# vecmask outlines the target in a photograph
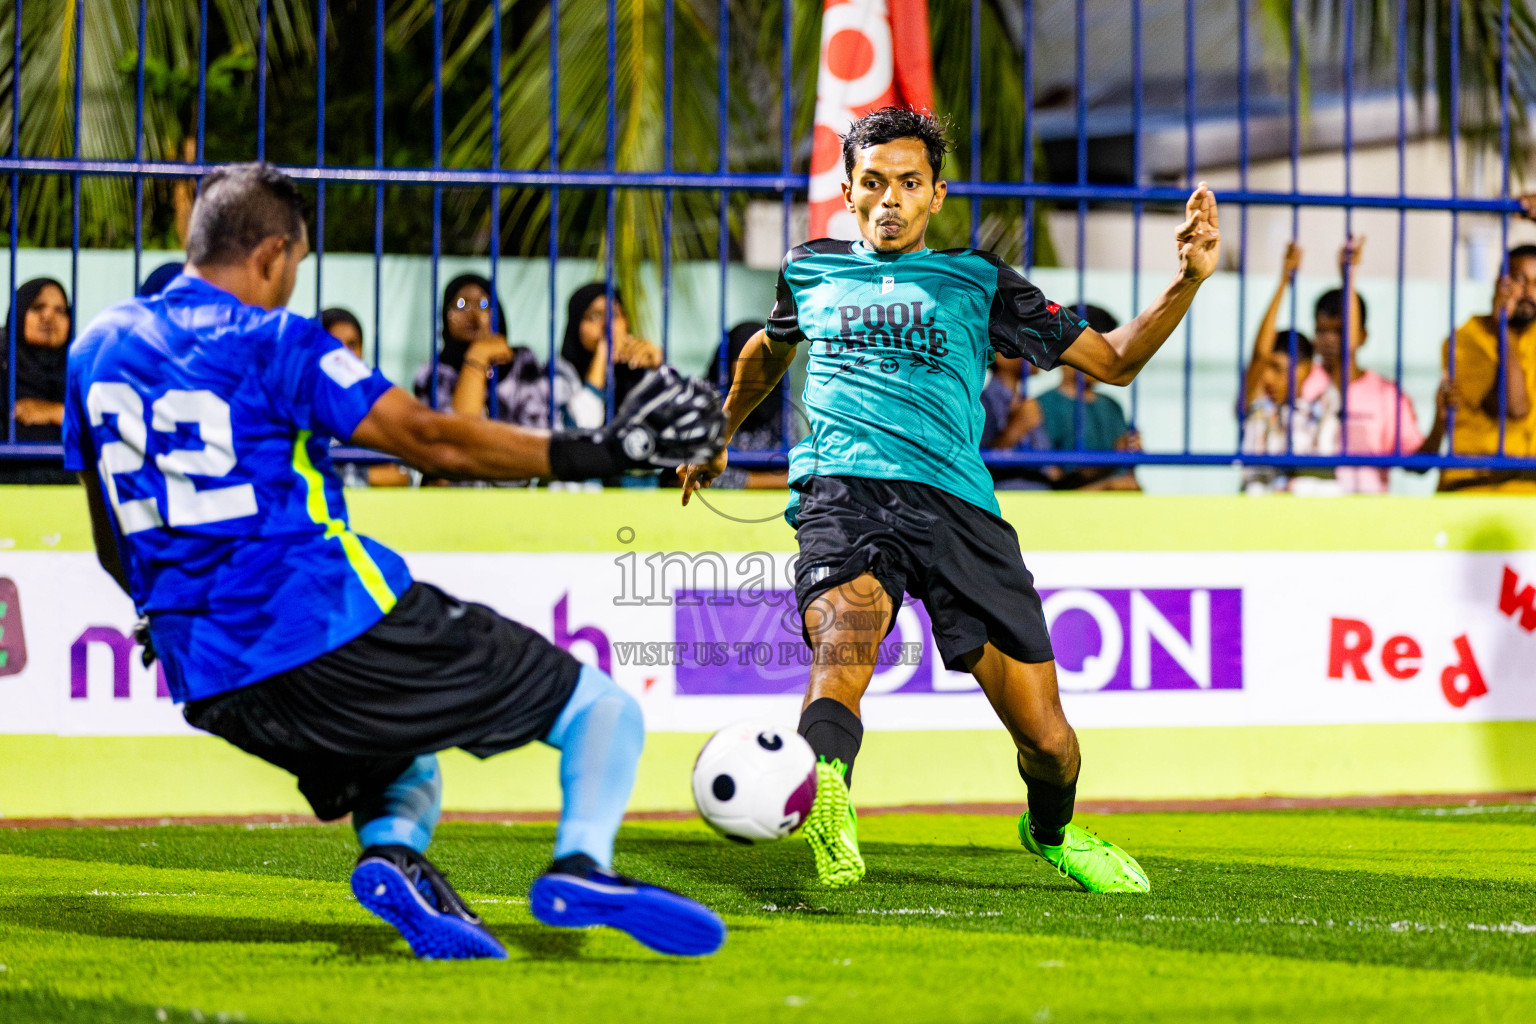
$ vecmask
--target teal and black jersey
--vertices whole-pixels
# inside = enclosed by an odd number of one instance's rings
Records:
[[[1050,370],[1087,325],[1067,310],[1046,300],[1039,290],[995,254],[972,249],[930,250],[884,256],[861,243],[823,238],[794,248],[785,258],[778,281],[776,303],[765,330],[773,342],[811,343],[804,399],[810,434],[790,452],[790,486],[813,475],[913,481],[931,485],[996,514],[999,509],[979,448],[984,416],[980,398],[994,350]],[[793,495],[785,518],[795,524],[799,494]]]

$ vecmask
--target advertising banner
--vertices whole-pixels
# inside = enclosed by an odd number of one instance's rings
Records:
[[[1311,552],[1045,552],[1029,557],[1050,629],[1066,714],[1081,729],[1536,720],[1536,554],[1453,551]],[[415,577],[519,619],[610,674],[641,701],[652,731],[705,732],[749,716],[795,721],[811,663],[817,658],[873,661],[875,672],[861,712],[873,730],[985,729],[997,721],[973,677],[941,664],[923,605],[907,599],[884,640],[874,649],[843,641],[835,622],[821,632],[830,639],[813,649],[803,639],[792,588],[792,556],[782,552],[626,552],[618,553],[413,553],[406,556]],[[133,608],[87,552],[0,551],[0,734],[155,735],[189,733],[156,670],[143,668],[131,632]]]

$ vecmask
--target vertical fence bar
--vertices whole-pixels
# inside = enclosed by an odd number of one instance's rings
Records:
[[[501,81],[502,53],[501,2],[496,0],[491,5],[491,109],[490,164],[493,171],[499,170],[502,108]],[[490,295],[489,314],[492,333],[510,334],[508,326],[500,321],[499,280],[501,189],[499,184],[493,184],[490,191],[489,269]],[[498,372],[492,367],[487,391],[488,415],[493,420],[499,418]]]
[[[781,173],[786,177],[792,173],[793,159],[792,121],[793,112],[792,61],[792,13],[791,0],[782,0],[781,7]],[[780,449],[787,454],[791,441],[792,426],[791,387],[783,386],[780,407]],[[781,248],[787,254],[789,247],[793,192],[787,185],[782,192]]]
[[[605,332],[609,365],[607,376],[607,420],[613,417],[617,400],[617,384],[615,372],[617,361],[614,343],[613,326],[615,307],[615,251],[617,239],[616,199],[618,191],[610,185],[606,190],[605,299]],[[616,171],[616,140],[617,118],[616,78],[617,54],[617,17],[616,0],[608,0],[607,35],[607,109],[605,166],[610,175]]]
[[[1300,36],[1301,30],[1300,12],[1294,4],[1291,9],[1288,81],[1289,136],[1288,149],[1290,172],[1290,190],[1293,195],[1299,191],[1300,131]],[[1288,333],[1288,361],[1291,366],[1297,365],[1298,349],[1297,329],[1298,301],[1296,286],[1297,275],[1294,269],[1289,276],[1290,326]],[[1294,424],[1296,409],[1297,389],[1302,384],[1293,373],[1287,380],[1286,455],[1294,455]],[[1295,242],[1299,237],[1299,206],[1292,203],[1290,241]]]
[[[980,134],[981,20],[980,0],[972,0],[970,7],[970,74],[969,121],[970,134],[969,163],[970,178],[973,186],[979,186],[981,178],[980,167],[981,155]],[[979,246],[981,215],[981,197],[975,189],[967,204],[970,212],[970,245],[973,249]]]
[[[134,153],[136,162],[142,162],[144,153],[143,141],[144,135],[146,7],[148,0],[140,0],[138,7]],[[136,172],[134,176],[134,226],[133,285],[136,293],[141,281],[141,263],[143,244],[143,175]]]
[[[1022,35],[1023,62],[1022,67],[1023,126],[1022,181],[1026,184],[1033,182],[1034,162],[1033,98],[1034,12],[1033,0],[1024,0]],[[1023,205],[1023,233],[1021,262],[1026,274],[1033,268],[1035,244],[1034,233],[1035,205],[1033,199],[1025,198]]]
[[[376,169],[382,171],[384,164],[384,76],[386,15],[385,0],[375,0],[374,122],[374,161]],[[374,367],[378,366],[382,352],[382,278],[384,187],[381,183],[374,185],[373,334],[374,340]]]
[[[328,0],[318,0],[317,29],[316,166],[321,169],[325,166],[325,154],[327,63]],[[315,310],[317,319],[323,308],[323,267],[325,240],[325,216],[326,182],[322,176],[316,183],[315,242],[314,247],[316,271],[315,278]]]
[[[1502,0],[1500,14],[1499,60],[1498,65],[1500,84],[1500,146],[1501,174],[1500,197],[1507,202],[1510,197],[1509,71],[1508,63],[1509,51],[1510,13],[1509,0]],[[1496,381],[1499,415],[1497,452],[1502,459],[1506,453],[1508,355],[1508,313],[1502,305],[1498,308],[1499,362]],[[1509,275],[1508,253],[1509,215],[1507,211],[1501,214],[1500,249],[1500,278]]]
[[[1074,110],[1076,133],[1075,161],[1076,165],[1074,179],[1079,188],[1085,188],[1088,182],[1087,93],[1086,40],[1087,33],[1086,0],[1076,0],[1074,8]],[[1086,221],[1088,209],[1087,201],[1080,197],[1076,204],[1075,240],[1076,290],[1076,311],[1080,318],[1086,317]],[[1073,404],[1073,449],[1079,451],[1086,450],[1086,378],[1080,375],[1076,379],[1076,387]]]
[[[1459,108],[1460,62],[1460,8],[1457,0],[1451,0],[1448,13],[1449,23],[1449,74],[1451,99],[1449,112],[1450,195],[1452,200],[1459,199],[1459,151],[1458,140],[1460,127]],[[1451,212],[1451,240],[1449,270],[1449,339],[1447,362],[1448,375],[1454,380],[1456,374],[1456,318],[1457,252],[1460,240],[1458,211],[1453,208]],[[1455,410],[1453,406],[1447,418],[1447,429],[1450,449],[1454,454]]]
[[[548,356],[547,365],[550,420],[553,429],[561,428],[556,391],[559,355],[556,342],[557,272],[559,253],[559,187],[554,185],[550,190],[547,249],[548,269]],[[560,0],[550,0],[548,70],[550,86],[549,95],[549,130],[548,145],[551,172],[559,171],[559,28]],[[584,380],[573,381],[573,388],[584,387]]]
[[[664,82],[663,167],[669,174],[674,168],[675,111],[674,106],[675,32],[675,0],[666,0],[664,11]],[[661,324],[663,360],[670,362],[672,249],[674,194],[670,187],[663,190],[662,239],[660,261],[662,300]]]
[[[257,161],[265,160],[266,128],[266,108],[268,44],[268,12],[269,0],[259,0],[258,14],[259,28],[257,69],[258,73],[257,132]]]
[[[16,389],[18,309],[16,305],[19,235],[19,174],[13,170],[9,179],[9,239],[7,370],[7,410],[12,410],[5,426],[7,442],[14,444],[16,440],[16,420],[13,412],[16,402]],[[12,106],[10,151],[13,159],[20,159],[19,138],[19,127],[21,111],[22,0],[13,0],[13,43]]]
[[[208,31],[207,0],[199,0],[199,69],[197,93],[197,117],[195,151],[196,162],[200,164],[204,161],[206,125],[206,100]]]
[[[1184,44],[1186,56],[1185,81],[1185,110],[1187,186],[1192,189],[1196,183],[1196,77],[1195,73],[1196,51],[1195,1],[1186,0],[1184,24]],[[1185,316],[1184,323],[1183,439],[1183,450],[1186,455],[1191,452],[1193,351],[1194,339],[1193,322],[1194,316],[1192,308]]]
[[[1399,198],[1406,198],[1407,72],[1408,32],[1408,0],[1398,0],[1396,27],[1396,90],[1398,131],[1396,149]],[[1398,215],[1396,277],[1395,386],[1398,395],[1402,395],[1404,320],[1404,301],[1406,258],[1406,235],[1407,213],[1406,208],[1399,208]],[[1398,401],[1394,410],[1394,454],[1402,455],[1401,412],[1402,402]]]
[[[82,157],[83,75],[84,0],[76,0],[75,11],[73,69],[73,157],[77,167],[72,176],[71,257],[70,292],[69,301],[72,309],[77,307],[79,293],[79,261],[81,226],[81,177],[78,167]]]
[[[728,73],[729,49],[729,0],[720,0],[718,7],[719,33],[717,68],[718,112],[717,127],[718,167],[722,176],[729,174],[729,77]],[[727,330],[727,295],[730,248],[729,221],[728,217],[731,192],[722,188],[719,194],[718,244],[719,248],[719,293],[716,341],[721,348],[726,348]]]
[[[1142,0],[1132,0],[1132,141],[1133,185],[1140,190],[1144,183],[1142,122],[1144,97],[1143,84],[1144,65],[1143,56],[1144,33]],[[1131,316],[1140,315],[1140,253],[1142,222],[1144,204],[1139,201],[1132,203],[1132,216]],[[1139,382],[1133,378],[1130,387],[1130,410],[1128,427],[1134,431],[1138,422],[1139,404]]]
[[[435,0],[432,23],[433,53],[432,142],[432,168],[440,171],[442,164],[442,77],[443,33],[443,0]],[[433,337],[438,331],[443,318],[443,310],[439,308],[442,202],[442,185],[434,184],[432,188],[432,213],[430,275],[430,289],[428,337]],[[430,370],[430,391],[432,407],[437,409],[440,366],[439,344],[435,341],[431,345]]]
[[[1355,4],[1347,1],[1343,5],[1343,35],[1342,82],[1344,94],[1343,123],[1343,187],[1345,196],[1351,195],[1352,184],[1354,27]],[[1354,301],[1342,303],[1341,330],[1341,415],[1340,454],[1349,454],[1350,395],[1355,371],[1351,342],[1355,316]],[[1345,297],[1351,297],[1358,285],[1352,260],[1346,258],[1340,270]],[[1353,237],[1352,207],[1346,206],[1344,212],[1346,245],[1350,245]]]
[[[1249,233],[1249,208],[1245,203],[1239,210],[1240,241],[1237,274],[1237,387],[1238,401],[1235,406],[1237,437],[1236,450],[1241,453],[1243,446],[1243,432],[1248,403],[1245,366],[1247,335],[1246,305]],[[1239,158],[1239,186],[1241,191],[1247,192],[1249,179],[1249,52],[1248,0],[1237,0],[1239,45],[1238,82]]]

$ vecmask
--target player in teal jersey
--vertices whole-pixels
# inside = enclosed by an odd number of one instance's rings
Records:
[[[1071,822],[1080,763],[1077,739],[1061,708],[1050,640],[1041,605],[1012,528],[1001,517],[978,446],[984,417],[979,398],[994,351],[1049,369],[1062,362],[1106,383],[1124,385],[1134,378],[1183,318],[1199,286],[1216,268],[1219,244],[1216,200],[1203,182],[1187,201],[1187,220],[1176,232],[1179,274],[1155,301],[1131,322],[1103,336],[1053,302],[997,256],[974,249],[935,251],[924,245],[928,220],[941,210],[947,185],[938,177],[949,145],[942,124],[923,114],[887,107],[856,121],[844,138],[845,202],[860,226],[861,241],[815,240],[792,250],[784,261],[768,326],[745,346],[726,402],[727,438],[787,371],[801,341],[810,345],[804,401],[811,431],[791,453],[789,521],[797,530],[796,592],[806,640],[815,648],[836,642],[838,652],[878,649],[907,593],[925,602],[946,668],[972,672],[1013,739],[1029,805],[1018,826],[1021,843],[1091,892],[1147,892],[1150,882],[1134,858]],[[818,794],[805,828],[823,884],[850,885],[865,874],[848,787],[862,737],[859,704],[873,674],[875,659],[814,658],[799,728],[818,755]],[[684,469],[683,503],[726,468],[726,452]]]

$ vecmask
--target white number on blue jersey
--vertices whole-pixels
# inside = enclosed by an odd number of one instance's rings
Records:
[[[130,385],[118,382],[95,382],[89,389],[86,402],[92,427],[103,426],[105,415],[116,414],[116,428],[120,440],[101,445],[98,460],[98,469],[122,533],[126,535],[164,525],[154,499],[148,498],[119,501],[114,474],[135,472],[143,466],[147,437],[142,398]]]
[[[179,423],[196,423],[204,448],[178,448],[154,458],[165,480],[167,517],[171,527],[188,526],[246,517],[258,512],[253,485],[247,484],[199,490],[188,476],[222,477],[236,467],[229,404],[209,390],[169,390],[152,405],[152,423],[146,425],[142,397],[129,385],[118,382],[95,382],[88,391],[87,404],[92,426],[102,426],[106,414],[116,414],[119,440],[102,445],[97,465],[123,535],[165,525],[154,498],[119,501],[114,474],[134,472],[142,468],[148,440],[147,425],[160,432],[174,433]]]

